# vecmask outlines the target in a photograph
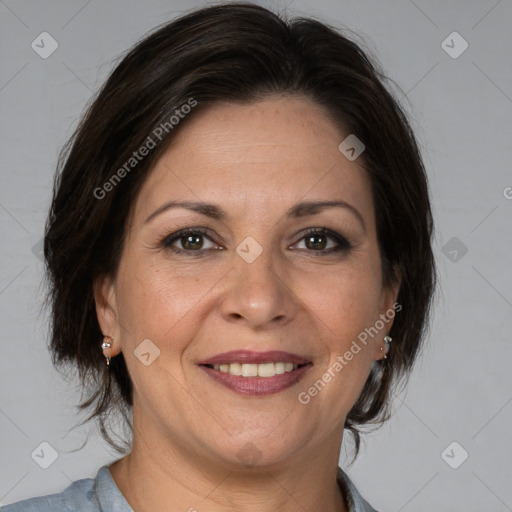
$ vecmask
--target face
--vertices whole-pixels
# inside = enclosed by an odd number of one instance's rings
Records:
[[[300,97],[266,99],[251,105],[217,104],[188,119],[147,178],[133,206],[117,277],[96,283],[97,312],[102,331],[115,337],[108,356],[123,352],[134,388],[135,441],[160,447],[162,453],[178,448],[192,457],[233,465],[251,457],[257,464],[275,464],[332,449],[340,442],[346,416],[359,396],[373,363],[385,355],[383,338],[389,331],[393,321],[388,315],[396,299],[397,289],[383,286],[370,181],[358,160],[350,161],[337,148],[348,133],[341,133],[319,108]],[[169,205],[171,201],[215,205],[201,210]],[[307,208],[306,202],[338,202],[337,206]],[[291,371],[290,364],[301,365]]]

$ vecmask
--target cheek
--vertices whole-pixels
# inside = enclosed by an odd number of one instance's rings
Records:
[[[147,261],[138,261],[134,258],[131,262],[127,262],[119,271],[118,308],[119,320],[121,325],[122,349],[135,386],[140,388],[159,378],[167,379],[169,375],[160,375],[154,372],[146,373],[140,363],[134,355],[134,351],[144,340],[149,339],[158,347],[159,355],[150,368],[168,370],[180,382],[184,382],[182,360],[187,348],[205,322],[208,309],[206,305],[211,303],[211,294],[222,277],[221,273],[195,271],[167,263],[155,265]]]
[[[183,377],[180,362],[182,353],[188,341],[187,336],[192,336],[199,322],[191,320],[191,312],[204,294],[203,286],[198,278],[187,279],[163,268],[158,268],[147,262],[137,262],[135,258],[119,268],[117,296],[118,317],[121,330],[121,340],[123,353],[133,385],[139,397],[160,397],[164,400],[169,389],[181,388],[175,381],[183,382]],[[151,363],[147,366],[137,358],[137,349],[144,341],[149,348]],[[156,346],[158,351],[150,344],[144,340],[149,340]],[[175,398],[179,402],[179,392]]]
[[[163,335],[179,323],[193,308],[200,300],[206,286],[205,277],[193,276],[185,276],[173,269],[153,265],[147,261],[134,261],[126,263],[125,267],[120,269],[119,280],[121,284],[118,293],[120,299],[118,303],[119,314],[124,325],[130,326],[130,333],[135,336],[152,337],[164,343]]]
[[[374,361],[374,341],[370,338],[364,339],[365,330],[375,322],[374,310],[377,306],[374,289],[370,286],[364,287],[361,283],[349,287],[345,281],[345,286],[331,290],[329,304],[318,311],[323,329],[323,339],[325,356],[320,363],[308,393],[323,394],[317,406],[325,412],[330,410],[325,421],[337,421],[351,410],[361,393]],[[334,410],[338,414],[332,414]]]
[[[324,343],[325,357],[322,361],[319,370],[321,378],[329,389],[324,398],[333,409],[346,413],[350,410],[360,394],[366,381],[374,359],[375,339],[366,336],[366,330],[372,326],[379,317],[379,307],[381,298],[380,273],[379,268],[367,261],[366,264],[355,265],[350,269],[318,280],[310,304],[313,304],[315,316],[319,318],[318,324],[322,330]]]
[[[359,333],[374,323],[378,315],[381,298],[380,274],[373,265],[366,264],[334,273],[328,273],[317,277],[309,301],[311,307],[315,309],[315,313],[320,317],[326,327],[330,328],[332,337],[334,333],[341,350],[349,339],[356,338]]]

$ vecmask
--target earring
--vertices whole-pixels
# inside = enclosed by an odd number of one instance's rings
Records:
[[[108,336],[105,335],[101,346],[102,350],[106,348],[108,348],[112,347],[112,343],[114,341],[112,337]],[[106,360],[106,365],[108,369],[109,366],[111,357],[105,356]],[[109,341],[105,341],[108,340],[112,340],[112,342]]]
[[[390,336],[386,335],[384,338],[384,340],[387,346],[387,347],[389,351],[389,344],[391,343],[392,339]],[[387,359],[387,354],[386,352],[383,359]],[[381,347],[381,350],[383,350],[383,347]]]

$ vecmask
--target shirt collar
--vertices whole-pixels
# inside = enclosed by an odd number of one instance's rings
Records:
[[[101,512],[134,512],[120,491],[112,477],[107,465],[100,468],[95,479],[94,488],[97,497]],[[344,496],[348,507],[348,512],[376,512],[362,497],[353,483],[342,469],[338,466],[337,473],[337,481]]]
[[[100,467],[95,480],[94,487],[101,512],[134,512],[120,491],[112,477],[109,469],[107,465]]]
[[[337,480],[343,494],[346,498],[346,504],[348,508],[348,512],[377,512],[361,495],[346,473],[338,466],[337,473]]]

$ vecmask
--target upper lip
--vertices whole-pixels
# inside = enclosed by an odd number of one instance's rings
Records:
[[[299,365],[309,363],[310,361],[296,354],[283,351],[272,351],[258,352],[246,350],[236,350],[219,354],[199,362],[198,365],[215,364],[229,364],[234,363],[257,364],[273,362],[288,362]]]

